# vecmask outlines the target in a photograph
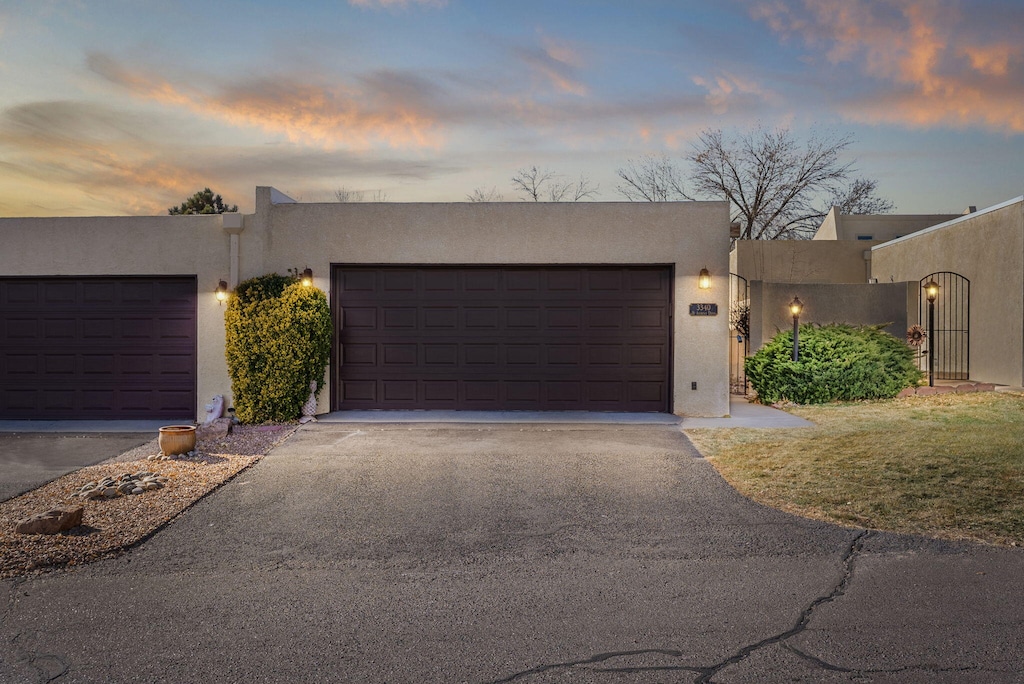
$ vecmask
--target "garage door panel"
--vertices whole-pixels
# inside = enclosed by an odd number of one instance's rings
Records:
[[[454,272],[442,271],[427,271],[422,273],[423,288],[425,292],[432,293],[453,293],[457,292],[459,285],[459,281],[458,274]]]
[[[459,308],[456,306],[430,306],[422,309],[423,330],[427,331],[446,330],[453,331],[458,329],[459,315]]]
[[[383,273],[383,290],[386,292],[392,292],[407,293],[416,291],[417,287],[417,276],[416,271],[391,271]]]
[[[456,343],[427,343],[423,345],[424,365],[429,368],[443,368],[446,370],[454,367],[458,365],[459,353],[459,345]]]
[[[116,320],[112,317],[106,317],[102,318],[81,318],[81,333],[83,339],[92,340],[110,340],[116,338]]]
[[[468,307],[463,310],[464,326],[466,330],[499,330],[499,311],[497,307]]]
[[[415,330],[417,327],[417,309],[412,307],[385,307],[382,312],[383,330]]]
[[[343,329],[367,329],[372,330],[377,328],[377,311],[376,307],[360,307],[346,306],[343,312]]]
[[[568,330],[578,330],[582,328],[582,309],[575,307],[568,308],[555,307],[546,309],[545,314],[547,327],[551,329]]]
[[[377,403],[377,382],[374,380],[344,380],[341,389],[342,403],[350,404],[357,403]]]
[[[578,409],[668,411],[669,370],[671,354],[669,267],[395,267],[337,266],[334,273],[334,303],[341,323],[337,328],[334,408]],[[384,290],[383,282],[393,288],[415,286],[413,291]],[[651,277],[633,278],[634,270],[648,272]],[[354,282],[363,289],[346,288]]]
[[[417,364],[418,348],[416,344],[382,344],[383,366],[405,366]]]
[[[194,277],[160,277],[80,277],[0,278],[0,323],[6,347],[0,384],[0,419],[144,418],[180,419],[193,417],[196,403],[196,282]]]
[[[506,274],[506,292],[517,294],[539,292],[541,285],[541,275],[539,271],[527,270],[522,271],[511,271]]]

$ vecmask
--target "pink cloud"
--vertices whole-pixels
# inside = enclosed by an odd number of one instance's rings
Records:
[[[433,94],[425,83],[390,72],[382,72],[355,85],[326,85],[295,80],[288,77],[257,79],[206,90],[183,83],[175,83],[154,72],[130,68],[105,55],[93,54],[87,59],[90,68],[108,80],[126,89],[136,98],[181,108],[207,118],[219,120],[233,126],[258,128],[269,133],[285,135],[289,141],[328,147],[366,148],[377,142],[393,147],[439,147],[443,139],[429,101]]]
[[[777,0],[756,3],[750,11],[753,17],[764,22],[785,40],[797,39],[835,65],[851,64],[874,82],[876,93],[843,102],[843,113],[859,121],[871,123],[900,123],[913,126],[978,126],[1017,133],[1024,132],[1024,119],[1019,104],[1024,98],[1024,54],[1017,33],[1024,16],[1024,8],[1008,21],[991,3],[977,2],[963,8],[957,0]]]

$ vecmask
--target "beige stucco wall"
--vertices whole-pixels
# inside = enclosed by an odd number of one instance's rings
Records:
[[[197,320],[199,343],[197,365],[197,417],[201,415],[203,406],[216,394],[231,395],[224,354],[223,308],[213,295],[218,281],[229,276],[229,237],[222,229],[222,216],[161,216],[156,217],[99,217],[9,218],[0,220],[0,274],[33,276],[156,275],[196,276],[198,285]]]
[[[686,415],[719,416],[728,414],[728,348],[724,344],[728,323],[728,264],[729,218],[727,202],[644,203],[342,204],[293,204],[270,187],[257,188],[257,209],[254,215],[1,219],[0,224],[0,275],[195,275],[198,283],[198,418],[212,395],[225,394],[230,406],[231,394],[224,356],[223,308],[213,294],[219,279],[235,282],[273,271],[284,273],[291,268],[313,268],[316,285],[329,294],[331,263],[539,264],[673,264],[675,271],[673,411]],[[721,315],[714,317],[689,317],[688,305],[693,302],[717,302]],[[697,273],[706,266],[714,276],[710,292],[697,289]],[[330,386],[321,392],[319,412],[330,410]],[[232,232],[235,236],[236,262],[232,255]]]
[[[751,281],[757,280],[782,283],[866,283],[869,276],[869,266],[864,255],[876,242],[842,241],[775,240],[771,241],[749,240],[739,240],[734,243],[730,256],[730,271]]]
[[[675,268],[673,411],[679,415],[720,416],[728,414],[728,347],[718,341],[725,339],[728,327],[728,277],[729,214],[727,202],[635,203],[308,203],[271,203],[271,188],[257,188],[257,215],[248,218],[240,238],[242,279],[265,272],[311,267],[318,287],[329,293],[331,264],[672,264]],[[720,314],[714,317],[689,317],[690,302],[717,302]],[[714,276],[710,292],[697,289],[697,273],[705,266]],[[320,395],[319,411],[329,411],[330,387]],[[689,389],[697,381],[697,391]]]
[[[887,324],[885,331],[902,339],[906,332],[908,316],[908,296],[915,294],[917,284],[901,282],[878,284],[810,284],[774,283],[755,281],[750,284],[750,352],[754,353],[779,332],[792,329],[792,316],[788,308],[795,296],[804,304],[799,322],[817,324],[844,323],[855,325],[872,325]]]
[[[1017,199],[962,217],[902,239],[874,247],[872,254],[872,274],[882,282],[906,280],[917,282],[933,272],[952,271],[970,279],[970,379],[1016,386],[1024,385],[1024,198]]]
[[[849,241],[857,241],[859,235],[871,235],[875,243],[887,241],[919,231],[925,228],[949,221],[960,216],[955,214],[839,214],[836,207],[832,207],[813,237],[814,241],[830,240]]]

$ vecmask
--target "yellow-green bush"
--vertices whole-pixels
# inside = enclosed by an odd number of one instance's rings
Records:
[[[229,298],[225,315],[226,337],[226,356],[237,418],[244,423],[280,422],[298,418],[309,395],[310,381],[317,381],[317,395],[323,386],[325,370],[330,356],[332,328],[330,310],[325,294],[320,289],[301,285],[297,278],[274,273],[244,281]]]

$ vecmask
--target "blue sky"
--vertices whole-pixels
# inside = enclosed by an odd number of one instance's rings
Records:
[[[517,200],[509,180],[518,168],[536,165],[574,180],[582,174],[599,186],[598,200],[620,201],[615,171],[632,158],[651,153],[680,157],[701,129],[745,130],[756,125],[789,127],[798,134],[854,135],[850,156],[903,213],[958,212],[968,205],[986,206],[1020,195],[1024,187],[1024,5],[1018,0],[726,0],[718,2],[595,1],[343,0],[298,3],[113,0],[0,1],[0,216],[159,214],[206,185],[251,212],[255,185],[272,185],[302,201],[330,201],[341,186],[396,201],[461,201],[476,188],[494,188],[508,200]]]

